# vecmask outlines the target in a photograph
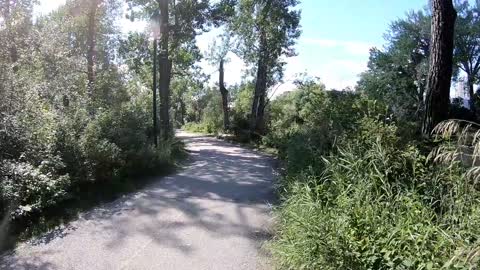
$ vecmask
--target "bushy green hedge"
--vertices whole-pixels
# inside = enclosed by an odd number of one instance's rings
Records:
[[[416,147],[400,143],[395,125],[383,123],[371,118],[363,118],[357,122],[357,130],[337,144],[338,150],[325,158],[319,157],[310,165],[323,167],[323,174],[312,173],[308,170],[286,177],[284,181],[283,205],[277,210],[278,220],[278,233],[271,246],[277,263],[283,268],[292,269],[441,269],[466,269],[479,266],[480,194],[475,184],[463,178],[463,169],[457,164],[453,163],[449,166],[429,164]]]
[[[326,91],[325,86],[319,83],[311,82],[301,85],[296,91],[288,92],[271,102],[269,115],[268,132],[263,139],[263,143],[279,150],[280,157],[286,161],[287,171],[291,174],[297,173],[309,167],[313,169],[322,169],[317,166],[313,166],[319,156],[330,152],[339,138],[349,132],[353,132],[358,119],[367,116],[374,118],[385,118],[387,114],[386,106],[358,94],[350,92]]]
[[[198,122],[190,122],[185,124],[182,128],[189,131],[202,133],[215,134],[223,131],[223,115],[222,102],[220,94],[217,89],[209,89],[202,98],[202,102],[205,102],[205,107],[201,110],[199,120]]]
[[[66,200],[73,200],[83,198],[86,185],[90,189],[114,188],[119,183],[136,176],[144,176],[171,169],[175,159],[182,151],[182,144],[174,139],[161,143],[157,149],[152,144],[151,110],[149,104],[150,98],[147,92],[138,97],[113,107],[98,110],[92,118],[83,108],[71,108],[63,113],[45,108],[45,104],[37,100],[38,104],[27,104],[25,111],[9,118],[3,117],[0,126],[0,135],[2,139],[0,162],[0,217],[8,216],[12,219],[27,220],[41,215],[51,207],[57,206]]]
[[[321,84],[310,83],[300,86],[297,91],[283,95],[271,103],[270,131],[264,139],[265,143],[278,148],[286,164],[286,175],[282,178],[280,188],[281,204],[276,211],[277,233],[270,245],[274,260],[281,269],[441,269],[471,269],[479,266],[480,254],[480,193],[477,183],[465,177],[466,168],[455,162],[436,164],[426,157],[432,148],[415,137],[415,123],[402,121],[392,117],[385,106],[360,94],[325,91]]]

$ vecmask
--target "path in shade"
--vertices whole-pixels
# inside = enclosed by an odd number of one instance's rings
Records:
[[[181,172],[158,180],[142,190],[80,215],[79,219],[68,224],[41,237],[20,245],[16,250],[0,258],[0,269],[162,269],[200,269],[204,270],[217,269],[268,269],[267,257],[261,246],[269,237],[269,226],[271,221],[269,204],[274,201],[273,190],[274,173],[272,169],[273,159],[213,138],[180,132],[178,136],[185,140],[191,156],[191,163]]]

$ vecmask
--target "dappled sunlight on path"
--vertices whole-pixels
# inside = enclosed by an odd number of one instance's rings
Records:
[[[266,257],[261,247],[263,242],[270,237],[269,228],[271,222],[269,205],[274,201],[272,159],[268,157],[213,138],[180,132],[179,136],[187,142],[187,149],[190,153],[189,164],[186,169],[174,175],[160,179],[141,191],[135,193],[81,215],[79,219],[42,237],[23,244],[13,252],[4,257],[0,263],[0,268],[4,269],[253,269],[266,268]]]

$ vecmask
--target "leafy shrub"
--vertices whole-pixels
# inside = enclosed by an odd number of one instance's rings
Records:
[[[60,205],[66,200],[72,201],[79,198],[88,199],[106,190],[112,195],[116,192],[125,190],[126,186],[133,186],[130,176],[144,176],[173,168],[174,159],[182,152],[182,144],[175,139],[160,143],[158,148],[154,148],[151,142],[152,129],[151,124],[150,98],[148,93],[140,94],[136,98],[113,107],[98,110],[93,118],[85,109],[76,107],[66,108],[61,114],[53,110],[44,110],[49,106],[34,99],[29,108],[13,116],[4,114],[0,119],[0,151],[0,218],[15,219],[17,226],[31,226],[35,220],[42,219],[42,215],[48,215],[51,209],[61,209]],[[16,232],[21,232],[21,228],[15,228]]]
[[[70,179],[68,175],[58,175],[57,172],[62,168],[57,168],[63,164],[57,156],[46,156],[49,158],[42,162],[38,167],[26,162],[8,161],[3,162],[0,172],[2,173],[2,184],[0,187],[0,197],[3,201],[4,207],[10,209],[12,218],[25,217],[32,213],[38,213],[48,207],[56,204],[67,198],[66,188],[70,185]]]
[[[154,148],[151,142],[151,112],[147,110],[148,106],[142,102],[136,103],[127,103],[115,109],[102,112],[92,121],[87,126],[81,138],[81,149],[87,163],[92,170],[93,179],[97,180],[108,179],[113,179],[124,176],[147,174],[172,166],[173,156],[176,153],[173,146],[178,145],[174,139],[166,142],[161,142],[158,148]]]
[[[232,103],[233,105],[230,112],[231,120],[230,127],[231,131],[235,134],[239,142],[248,142],[251,138],[249,130],[250,126],[249,117],[250,116],[254,90],[254,85],[251,83],[246,83],[230,89],[230,93],[232,96]],[[268,113],[268,110],[265,112]]]
[[[200,115],[200,122],[191,122],[184,124],[183,128],[192,132],[196,132],[212,134],[217,134],[223,130],[223,113],[222,102],[220,94],[218,91],[219,90],[211,89],[202,97],[202,102],[206,104]]]
[[[387,109],[383,104],[369,99],[364,96],[349,92],[326,91],[324,85],[314,82],[308,82],[300,85],[297,91],[287,93],[274,100],[271,105],[269,132],[263,139],[264,144],[279,149],[280,157],[286,160],[288,174],[295,174],[307,169],[312,169],[317,172],[322,171],[322,166],[317,166],[319,158],[333,150],[336,141],[354,131],[357,120],[367,116],[376,119],[386,119]]]
[[[190,123],[186,123],[182,128],[188,131],[196,133],[207,133],[207,130],[206,132],[205,128],[202,123],[188,122]]]
[[[358,129],[348,138],[344,138],[338,145],[338,150],[321,160],[325,169],[322,175],[314,174],[307,171],[285,178],[284,183],[287,188],[282,206],[277,210],[279,220],[277,237],[272,244],[272,250],[279,266],[290,269],[427,269],[452,268],[459,269],[475,267],[478,263],[478,237],[480,221],[479,193],[472,182],[464,181],[463,170],[458,163],[452,163],[448,166],[439,166],[426,162],[426,158],[415,147],[403,144],[396,134],[397,128],[391,124],[386,124],[370,118],[364,118],[358,121]]]

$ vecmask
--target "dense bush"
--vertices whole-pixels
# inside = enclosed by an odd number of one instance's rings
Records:
[[[60,117],[51,111],[45,111],[41,117],[31,118],[28,110],[14,116],[4,117],[0,127],[2,138],[0,168],[2,185],[0,185],[0,212],[2,216],[9,212],[12,218],[25,218],[33,214],[37,215],[44,210],[65,200],[83,195],[76,192],[77,188],[87,183],[102,182],[103,185],[117,181],[129,176],[145,175],[170,168],[173,162],[173,157],[179,153],[181,145],[174,141],[163,142],[156,150],[151,144],[151,112],[148,108],[149,94],[145,93],[130,101],[103,111],[99,111],[92,120],[83,109],[75,109]],[[38,106],[31,105],[35,110]]]
[[[96,58],[93,64],[94,78],[88,78],[86,71],[93,67],[85,58],[88,53],[86,35],[87,13],[82,11],[83,6],[77,1],[71,1],[46,16],[39,16],[31,21],[34,1],[24,1],[13,9],[10,23],[0,25],[0,218],[0,249],[3,248],[3,235],[12,233],[5,230],[5,225],[14,220],[14,232],[31,229],[35,223],[53,212],[67,211],[72,202],[89,201],[91,192],[107,197],[105,193],[116,193],[116,187],[134,182],[135,176],[145,175],[171,168],[173,159],[182,145],[174,140],[163,142],[156,149],[152,147],[151,95],[150,86],[144,82],[151,82],[149,64],[137,72],[125,67],[125,55],[117,48],[122,38],[113,23],[119,14],[116,5],[101,5],[96,22]],[[82,16],[71,16],[73,10]],[[72,33],[81,33],[73,39]],[[149,55],[147,46],[144,51]]]
[[[202,109],[195,113],[198,117],[197,121],[187,123],[182,127],[185,129],[194,132],[206,133],[213,134],[221,132],[223,129],[223,115],[222,102],[220,94],[218,90],[213,88],[208,88],[205,92],[200,95],[197,101],[200,105],[197,106]]]
[[[280,183],[281,204],[277,210],[277,233],[270,246],[279,268],[294,269],[431,269],[448,268],[463,269],[477,266],[480,260],[478,235],[480,222],[480,193],[476,182],[465,177],[467,170],[458,161],[459,149],[465,149],[465,138],[475,141],[474,136],[465,136],[457,142],[461,147],[452,147],[449,141],[435,155],[451,157],[447,163],[439,164],[426,157],[432,147],[421,142],[416,135],[416,123],[397,118],[381,102],[372,100],[360,93],[326,91],[321,84],[310,82],[299,86],[297,91],[284,94],[272,102],[270,109],[269,133],[263,138],[263,142],[279,149],[280,157],[285,160],[286,172]],[[461,130],[458,125],[447,124],[443,130],[450,134],[453,130],[465,135],[473,132]]]
[[[338,149],[325,157],[318,156],[311,166],[322,166],[322,174],[316,174],[309,170],[287,176],[283,181],[284,192],[283,203],[278,210],[278,234],[271,247],[280,267],[291,269],[409,269],[468,268],[478,265],[478,237],[480,221],[480,195],[474,182],[466,181],[461,167],[457,162],[439,166],[428,162],[416,147],[401,142],[395,125],[384,123],[367,116],[357,121],[355,130],[336,144]]]
[[[47,207],[52,206],[67,198],[66,188],[71,184],[69,175],[58,175],[59,168],[54,168],[63,163],[56,157],[45,157],[46,159],[39,166],[35,166],[27,162],[9,161],[2,162],[0,171],[4,177],[0,190],[0,196],[2,199],[2,206],[8,208],[12,218],[24,217],[33,212],[38,212]],[[47,159],[54,158],[51,160]]]
[[[299,86],[296,91],[286,93],[273,101],[270,108],[269,125],[269,131],[263,139],[264,144],[279,149],[280,156],[286,161],[287,169],[290,174],[295,174],[314,164],[318,157],[331,151],[337,140],[349,132],[353,132],[356,120],[366,116],[386,118],[387,112],[386,107],[378,102],[370,100],[363,96],[352,92],[326,91],[324,85],[316,82],[308,82]]]

